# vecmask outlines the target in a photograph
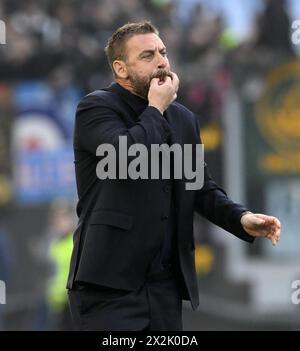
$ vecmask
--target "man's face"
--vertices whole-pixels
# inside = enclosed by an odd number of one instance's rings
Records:
[[[170,67],[165,47],[161,39],[155,33],[150,33],[148,34],[142,34],[131,37],[126,44],[126,50],[127,56],[125,62],[128,74],[128,78],[135,93],[147,99],[150,83],[153,78],[159,78],[163,81],[166,76],[170,75]]]

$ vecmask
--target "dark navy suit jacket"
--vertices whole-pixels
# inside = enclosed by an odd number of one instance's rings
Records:
[[[79,199],[77,207],[79,223],[74,233],[74,245],[67,287],[71,290],[74,282],[84,282],[106,286],[118,289],[133,290],[138,289],[144,282],[158,253],[163,253],[171,240],[173,245],[173,254],[176,273],[183,299],[190,300],[194,309],[198,307],[198,290],[194,259],[193,216],[195,211],[212,222],[245,241],[251,242],[255,239],[243,230],[240,221],[242,214],[247,208],[230,200],[223,189],[214,182],[206,164],[204,168],[204,186],[198,190],[186,190],[185,185],[189,180],[184,178],[180,179],[110,179],[100,180],[96,174],[96,166],[100,159],[96,155],[96,150],[99,145],[105,143],[113,144],[118,151],[119,136],[127,136],[127,146],[140,142],[150,149],[151,144],[173,143],[198,145],[201,141],[198,121],[192,111],[174,101],[162,115],[156,108],[148,106],[145,100],[131,93],[116,83],[112,83],[108,88],[96,91],[84,97],[77,106],[74,136],[74,145],[76,180]],[[175,211],[170,220],[172,197]],[[175,232],[165,240],[171,227]]]

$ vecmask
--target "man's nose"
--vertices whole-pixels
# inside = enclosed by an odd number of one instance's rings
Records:
[[[166,57],[165,57],[160,54],[158,54],[158,60],[157,62],[158,68],[166,68],[167,64],[167,60]]]

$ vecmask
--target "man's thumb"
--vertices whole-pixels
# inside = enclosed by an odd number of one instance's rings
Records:
[[[265,222],[265,220],[260,218],[255,218],[255,224],[260,225],[264,224]]]
[[[160,81],[159,78],[152,78],[150,84],[153,85],[153,84],[158,85],[159,81]]]

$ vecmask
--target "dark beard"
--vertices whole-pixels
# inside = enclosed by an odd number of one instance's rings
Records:
[[[162,81],[164,81],[167,76],[170,76],[172,78],[170,71],[165,69],[159,69],[158,71],[153,74],[149,77],[144,77],[142,78],[133,73],[129,73],[128,77],[132,85],[134,92],[146,100],[148,100],[148,94],[150,86],[151,80],[154,78],[158,78]]]

